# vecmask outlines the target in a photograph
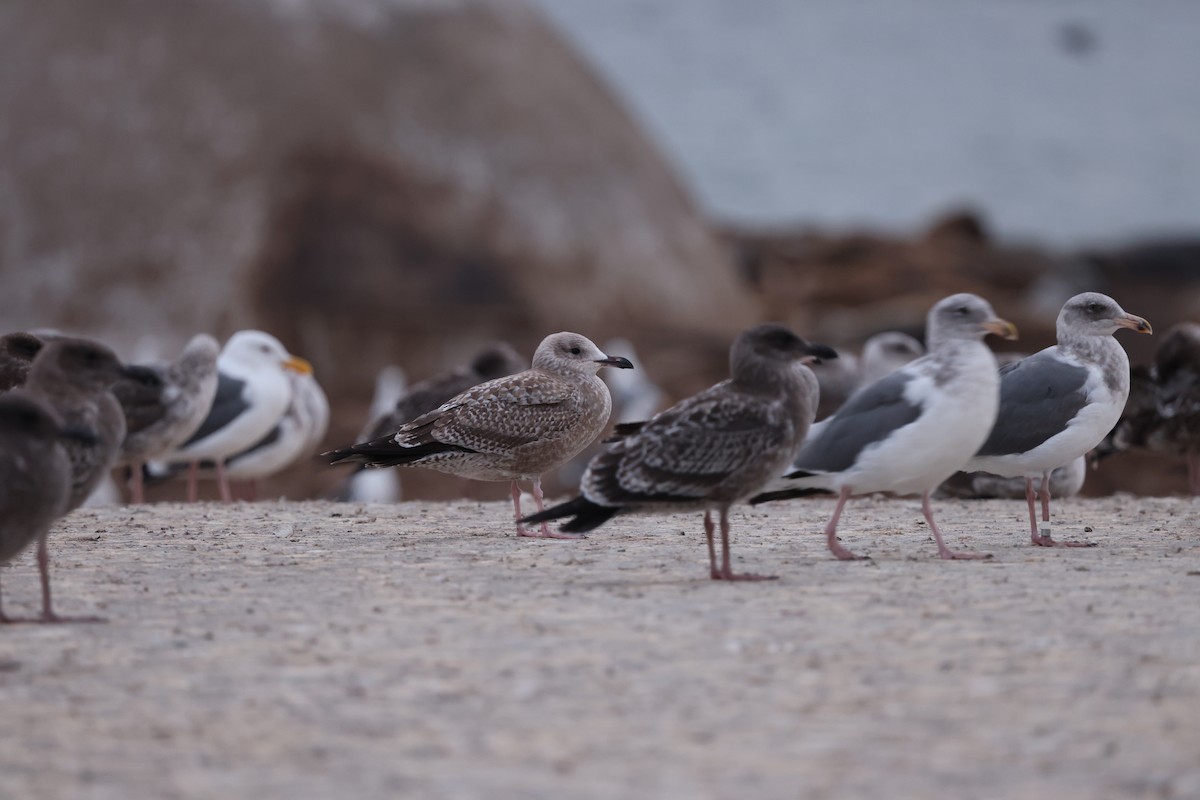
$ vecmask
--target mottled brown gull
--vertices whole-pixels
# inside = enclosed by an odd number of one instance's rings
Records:
[[[531,369],[477,385],[402,426],[395,434],[327,453],[332,463],[357,462],[376,467],[401,466],[422,467],[479,480],[510,481],[518,536],[537,536],[521,524],[519,480],[531,480],[537,508],[542,509],[541,475],[573,458],[600,434],[608,422],[611,408],[610,392],[596,374],[600,366],[632,367],[626,358],[607,355],[588,339],[576,333],[562,332],[545,337],[535,352]],[[553,538],[575,538],[551,532],[543,522],[541,536]]]
[[[936,303],[927,316],[928,354],[854,393],[824,425],[804,442],[790,472],[771,484],[769,491],[751,500],[755,503],[803,495],[815,489],[839,493],[838,502],[825,531],[828,548],[839,560],[858,558],[836,540],[837,524],[845,504],[851,495],[885,491],[900,494],[922,493],[924,515],[935,538],[941,558],[981,558],[986,556],[948,549],[935,522],[930,501],[930,491],[965,464],[987,437],[994,421],[999,397],[999,379],[995,358],[982,340],[988,332],[1015,339],[1015,327],[997,317],[986,300],[971,294],[955,294]]]
[[[138,503],[144,502],[142,472],[145,462],[160,458],[174,451],[197,431],[211,409],[217,386],[217,360],[220,347],[213,337],[203,333],[194,336],[176,361],[141,365],[155,377],[156,381],[121,381],[114,385],[113,390],[125,414],[127,431],[117,463],[130,466],[131,502]]]
[[[1151,326],[1145,319],[1125,312],[1111,297],[1090,291],[1070,298],[1057,316],[1057,344],[1000,368],[1000,403],[996,422],[985,442],[964,469],[970,472],[985,472],[1004,477],[1024,477],[1032,544],[1040,546],[1091,546],[1088,542],[1054,541],[1049,526],[1050,472],[1081,457],[1102,441],[1119,420],[1129,393],[1131,372],[1125,351],[1112,335],[1121,328],[1151,334]],[[1038,528],[1033,479],[1042,478],[1038,495],[1041,499],[1043,526]]]
[[[110,387],[121,379],[140,380],[144,375],[139,368],[125,368],[109,348],[94,341],[64,337],[48,341],[33,362],[25,388],[53,408],[65,426],[90,433],[90,440],[68,439],[64,443],[72,468],[72,481],[66,511],[77,509],[113,467],[126,432],[125,418],[120,405]]]
[[[728,513],[733,505],[759,492],[789,464],[814,417],[818,390],[816,378],[808,368],[797,368],[796,361],[837,357],[831,348],[806,342],[782,325],[763,324],[741,333],[731,348],[730,378],[661,412],[648,421],[620,426],[606,449],[591,460],[581,482],[579,497],[524,519],[527,523],[574,517],[561,528],[568,532],[589,532],[617,514],[703,509],[712,580],[754,580],[765,576],[733,573],[730,561]],[[716,560],[712,511],[720,514],[722,552],[721,565]]]

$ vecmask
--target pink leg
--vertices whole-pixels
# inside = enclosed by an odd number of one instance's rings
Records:
[[[519,521],[522,517],[519,504],[521,490],[518,482],[514,480],[511,484],[511,491],[517,523],[517,536],[570,540],[586,538],[584,534],[563,533],[550,530],[547,523],[542,523],[540,532],[534,532],[524,527]],[[539,511],[543,511],[543,494],[541,489],[540,476],[534,478],[533,485],[534,498]]]
[[[722,564],[720,579],[728,581],[752,581],[777,579],[778,576],[760,575],[749,573],[740,574],[732,572],[729,537],[728,506],[721,508],[721,514]]]
[[[939,529],[934,518],[930,500],[930,492],[926,491],[923,496],[922,509],[926,520],[935,538],[938,548],[939,556],[944,559],[964,560],[969,559],[990,559],[992,554],[986,554],[952,550],[945,545]]]
[[[841,492],[834,512],[825,530],[828,548],[838,560],[860,560],[864,558],[856,555],[840,544],[836,535],[837,525],[844,507],[851,494],[851,487],[844,487]]]
[[[198,463],[194,461],[188,465],[188,502],[193,503],[198,502]]]
[[[2,591],[0,591],[0,624],[5,624],[12,623],[14,620],[6,615],[4,614],[2,606]]]
[[[1044,531],[1035,531],[1033,544],[1038,546],[1079,547],[1093,547],[1095,543],[1083,541],[1056,541],[1052,539],[1049,522],[1050,518],[1049,510],[1050,496],[1049,486],[1050,482],[1050,470],[1042,474],[1040,489],[1038,495],[1041,502]],[[1027,479],[1029,488],[1027,492],[1031,497],[1032,489],[1032,481]],[[1033,510],[1031,498],[1031,515]]]
[[[233,502],[231,490],[222,461],[217,461],[216,466],[216,473],[222,502],[227,504]]]
[[[706,510],[704,518],[704,525],[709,556],[710,558],[710,578],[714,580],[718,580],[722,577],[721,572],[717,565],[714,541],[714,523],[713,523],[710,510]]]
[[[104,620],[98,617],[63,617],[56,614],[52,609],[49,573],[49,564],[47,542],[47,536],[39,538],[36,556],[40,574],[42,587],[43,610],[40,621],[47,623],[87,622],[103,622]]]
[[[1029,513],[1031,529],[1031,543],[1036,546],[1053,546],[1053,541],[1049,539],[1043,540],[1040,536],[1037,523],[1035,492],[1032,478],[1026,477],[1026,496]]]

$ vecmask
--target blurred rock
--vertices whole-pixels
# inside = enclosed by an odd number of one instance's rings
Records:
[[[401,363],[416,380],[499,336],[527,352],[550,331],[574,328],[597,340],[620,334],[635,340],[649,363],[671,361],[682,393],[693,388],[694,360],[723,362],[729,339],[760,313],[665,160],[600,81],[538,13],[519,0],[279,0],[249,3],[238,0],[74,2],[70,0],[12,0],[0,6],[0,46],[6,55],[0,85],[0,313],[7,329],[53,326],[96,336],[124,349],[151,332],[169,349],[201,329],[222,335],[243,327],[267,328],[312,361],[335,406],[330,442],[352,439],[381,364]],[[682,342],[691,354],[675,365]]]

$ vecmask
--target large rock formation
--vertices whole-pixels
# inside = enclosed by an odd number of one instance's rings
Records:
[[[675,341],[703,341],[720,352],[735,331],[757,318],[757,308],[664,161],[606,88],[535,11],[519,0],[272,0],[109,0],[11,0],[0,6],[0,215],[0,318],[5,329],[50,325],[97,335],[125,349],[145,334],[161,335],[168,350],[198,329],[222,335],[247,325],[267,328],[314,361],[322,381],[334,387],[335,419],[366,399],[377,366],[400,362],[415,378],[499,335],[528,352],[544,333],[570,327],[600,339],[618,333],[644,339],[662,331]],[[354,418],[330,436],[353,435]]]

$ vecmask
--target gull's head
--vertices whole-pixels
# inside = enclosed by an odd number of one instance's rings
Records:
[[[807,342],[786,326],[774,323],[764,323],[745,330],[736,338],[730,352],[730,373],[734,381],[746,388],[758,387],[763,388],[778,387],[796,363],[809,364],[838,357],[836,351],[825,345]]]
[[[126,368],[110,348],[92,340],[65,337],[48,342],[41,350],[34,362],[32,370],[57,372],[62,378],[79,387],[94,391],[106,388],[127,376]]]
[[[546,337],[536,349],[533,359],[533,367],[553,371],[564,371],[594,375],[602,365],[626,369],[631,369],[633,365],[627,358],[607,355],[602,351],[589,339],[579,334],[570,332],[560,332]]]
[[[837,353],[830,347],[821,344],[809,343],[784,325],[773,323],[764,323],[743,331],[736,339],[731,350],[731,372],[737,373],[738,364],[752,359],[767,362],[786,364],[797,361],[804,363],[813,363],[820,360],[837,359]]]
[[[236,333],[228,340],[220,356],[220,361],[233,362],[254,369],[268,368],[272,367],[286,369],[299,374],[312,374],[312,366],[304,359],[291,355],[277,338],[263,331],[245,330]]]
[[[1150,323],[1141,317],[1126,313],[1116,301],[1106,295],[1095,292],[1085,292],[1070,298],[1063,307],[1057,319],[1058,340],[1075,336],[1110,336],[1122,327],[1141,333],[1151,334],[1152,330]]]
[[[1017,339],[1017,330],[1011,323],[998,317],[988,302],[979,296],[968,293],[960,293],[945,298],[933,306],[929,313],[927,321],[927,338],[930,344],[930,350],[934,350],[938,342],[948,340],[979,340],[991,333],[1010,340]]]

